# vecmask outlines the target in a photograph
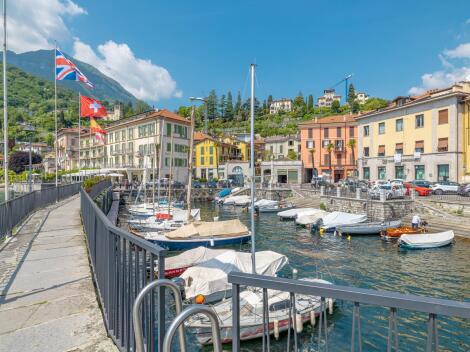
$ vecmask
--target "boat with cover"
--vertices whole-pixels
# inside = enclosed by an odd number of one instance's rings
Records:
[[[401,248],[410,249],[423,249],[436,248],[446,246],[452,244],[455,236],[453,230],[437,233],[416,234],[414,235],[404,234],[399,238],[398,243]]]
[[[290,203],[285,203],[278,201],[274,200],[262,199],[255,202],[255,211],[257,211],[260,213],[271,213],[276,212],[276,213],[282,210],[292,209],[293,205]]]
[[[179,276],[189,268],[203,263],[208,261],[226,252],[231,251],[233,252],[235,250],[225,249],[212,249],[205,247],[196,247],[198,248],[191,249],[184,252],[175,256],[167,257],[165,259],[165,278],[173,278]],[[155,267],[155,271],[158,275],[158,263]]]
[[[251,200],[250,196],[246,195],[238,195],[236,196],[230,196],[224,199],[222,204],[225,205],[245,206],[249,205],[251,201]]]
[[[310,208],[295,208],[293,209],[285,210],[277,213],[278,217],[282,220],[293,220],[297,218],[297,216],[303,212],[308,211],[313,211],[318,210],[320,209]]]
[[[331,213],[330,213],[319,219],[316,223],[312,224],[311,228],[312,232],[316,232],[318,230],[329,232],[335,231],[338,226],[348,225],[366,222],[368,217],[364,214],[354,214],[336,211]]]
[[[231,272],[235,272],[252,273],[252,262],[251,253],[231,251],[227,251],[204,263],[189,268],[180,276],[185,282],[185,293],[186,299],[193,300],[198,296],[203,295],[205,303],[213,303],[221,300],[225,298],[231,297],[231,291],[232,285],[228,283],[227,275]],[[256,273],[260,275],[275,276],[288,262],[288,258],[284,255],[271,251],[261,251],[256,253]]]
[[[237,219],[210,222],[198,221],[182,226],[176,230],[165,233],[157,232],[151,232],[143,233],[144,238],[158,245],[171,251],[180,251],[195,248],[200,246],[209,247],[225,246],[245,243],[250,240],[251,235],[246,226]]]
[[[375,222],[367,222],[355,224],[338,226],[336,229],[337,232],[341,234],[356,235],[377,235],[384,231],[397,228],[401,226],[401,220],[391,220],[393,221]]]
[[[302,325],[309,321],[313,323],[313,317],[318,317],[321,311],[321,298],[316,296],[308,296],[300,294],[295,294],[295,301],[296,313],[292,312],[290,305],[290,293],[273,290],[268,290],[269,332],[271,334],[288,330],[289,326],[289,318],[294,319]],[[263,294],[262,290],[251,289],[240,292],[240,340],[244,341],[258,338],[263,336]],[[229,343],[232,339],[232,316],[233,312],[231,300],[225,300],[212,306],[219,319],[221,338],[223,343]],[[206,316],[200,315],[195,315],[187,321],[186,325],[195,335],[200,344],[205,344],[212,343],[211,325]],[[332,283],[325,280],[317,279],[301,279],[303,280],[327,285]],[[301,330],[302,326],[297,326],[297,330]],[[326,309],[327,304],[325,304],[322,310]]]
[[[295,220],[296,224],[302,226],[308,226],[316,222],[321,218],[329,214],[329,212],[318,209],[313,209],[306,211],[299,214]]]
[[[401,235],[406,234],[420,234],[426,232],[425,228],[423,227],[415,228],[407,226],[400,226],[402,227],[394,228],[390,228],[385,230],[380,233],[382,239],[387,240],[396,239],[400,238]]]

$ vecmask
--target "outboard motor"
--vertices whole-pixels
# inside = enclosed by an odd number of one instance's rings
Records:
[[[317,233],[320,229],[320,228],[323,224],[323,220],[321,218],[316,221],[316,222],[311,225],[311,233]]]
[[[179,277],[176,277],[171,279],[171,281],[175,283],[178,287],[180,291],[183,302],[186,299],[185,294],[185,281],[183,278]]]

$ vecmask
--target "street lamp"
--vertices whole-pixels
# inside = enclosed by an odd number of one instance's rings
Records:
[[[36,131],[33,125],[29,123],[23,123],[22,126],[23,126],[23,130],[27,132],[28,133],[29,141],[29,170],[28,179],[29,191],[31,194],[32,190],[32,136],[35,131]]]
[[[205,114],[204,129],[204,133],[208,134],[208,102],[206,98],[198,97],[190,97],[189,100],[192,101],[199,101],[204,102],[205,106]]]

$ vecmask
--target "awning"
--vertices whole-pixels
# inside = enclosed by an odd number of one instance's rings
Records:
[[[415,144],[415,148],[424,148],[424,141],[422,140],[418,141],[416,141]]]
[[[448,138],[440,138],[438,141],[438,149],[445,149],[443,148],[447,149],[448,147]]]
[[[380,145],[378,148],[378,153],[381,154],[383,153],[384,155],[385,151],[385,145]]]

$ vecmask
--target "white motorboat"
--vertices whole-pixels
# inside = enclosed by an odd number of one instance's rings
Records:
[[[133,218],[128,220],[128,223],[134,225],[150,226],[151,227],[153,223],[157,225],[163,220],[170,220],[186,222],[188,219],[188,210],[176,208],[170,210],[170,216],[166,216],[169,214],[166,210],[156,211],[152,211],[153,216],[149,216],[145,218]],[[191,209],[191,218],[199,222],[200,218],[200,209]],[[159,216],[160,213],[163,216]]]
[[[201,264],[189,268],[180,276],[185,282],[185,294],[187,299],[194,300],[196,296],[202,295],[206,303],[216,302],[224,298],[231,297],[231,289],[232,285],[227,282],[227,275],[234,271],[248,273],[252,271],[251,253],[230,251],[221,254],[214,258]],[[271,251],[261,251],[256,253],[256,273],[260,275],[275,276],[288,262],[288,258],[281,254]]]
[[[312,233],[320,229],[324,231],[329,232],[335,231],[337,226],[346,225],[356,224],[361,223],[367,221],[367,215],[363,214],[354,214],[342,212],[335,211],[330,213],[319,219],[316,223],[312,224]]]
[[[297,329],[299,332],[307,321],[313,322],[313,317],[318,317],[321,311],[321,298],[316,296],[309,296],[298,294],[295,297],[296,313],[293,313],[290,306],[290,293],[272,290],[268,290],[269,332],[271,334],[286,331],[289,327],[289,311],[291,311],[292,320],[295,319],[298,324]],[[240,340],[247,340],[262,337],[263,333],[263,295],[262,290],[249,289],[240,293]],[[229,343],[232,339],[232,318],[233,312],[231,300],[225,300],[212,307],[219,318],[221,337],[223,343]],[[212,342],[211,325],[209,320],[204,315],[196,315],[188,320],[186,325],[190,330],[194,332],[197,339],[201,344],[208,344]],[[330,282],[319,279],[303,279],[307,281],[323,284],[331,284]],[[332,307],[333,301],[328,298],[327,303],[323,306],[323,310],[327,309],[327,305]]]
[[[250,196],[246,195],[239,195],[237,196],[230,196],[224,199],[222,204],[224,205],[228,205],[245,206],[249,205],[251,201]]]
[[[423,249],[436,248],[446,246],[452,244],[455,236],[453,230],[437,233],[433,233],[415,234],[409,235],[405,234],[400,236],[398,243],[400,247],[408,249]]]
[[[299,214],[295,220],[296,224],[302,226],[308,226],[316,222],[321,218],[324,217],[329,214],[329,212],[318,209],[311,209],[313,210],[303,212]]]
[[[303,212],[308,211],[317,210],[319,209],[311,208],[295,208],[293,209],[285,210],[277,213],[280,219],[285,220],[293,220],[297,218],[297,216]]]

